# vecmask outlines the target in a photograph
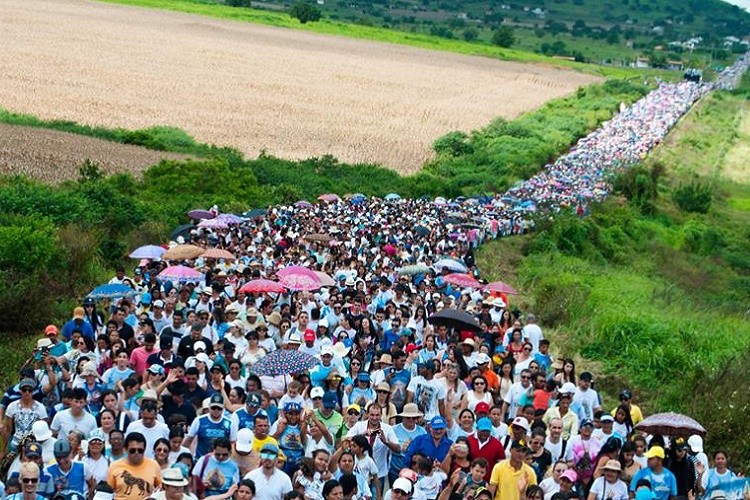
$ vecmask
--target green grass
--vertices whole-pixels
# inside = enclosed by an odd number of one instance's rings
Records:
[[[286,28],[298,29],[317,33],[390,43],[428,49],[495,58],[512,61],[538,63],[576,70],[609,78],[625,78],[637,75],[664,75],[664,71],[649,71],[591,65],[552,58],[531,52],[502,48],[486,43],[473,43],[424,34],[403,32],[391,29],[347,23],[324,19],[318,22],[302,24],[285,13],[264,10],[234,7],[195,0],[98,0],[103,2],[181,12],[216,18]]]

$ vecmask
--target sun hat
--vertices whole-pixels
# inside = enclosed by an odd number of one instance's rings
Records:
[[[604,466],[603,465],[602,470],[609,470],[619,472],[621,471],[621,465],[619,461],[617,460],[608,460]]]
[[[551,364],[551,368],[554,370],[562,370],[564,366],[563,361],[559,358],[558,358]]]
[[[169,486],[182,487],[186,486],[188,483],[187,479],[185,478],[180,470],[176,468],[168,468],[163,470],[161,474],[162,478],[162,483]]]
[[[383,353],[380,358],[379,357],[378,363],[391,365],[392,363],[392,357],[391,355],[387,353]]]
[[[349,353],[351,347],[347,347],[343,342],[337,342],[337,343],[333,345],[333,350],[335,354],[339,357],[343,358],[344,357]]]
[[[37,349],[40,350],[51,347],[53,345],[51,340],[50,339],[45,337],[45,338],[38,339],[37,344]]]
[[[295,333],[290,334],[287,344],[301,344],[301,338],[299,334],[295,332]]]
[[[414,418],[418,418],[423,416],[423,414],[415,403],[408,403],[404,405],[402,412],[398,415],[402,417]]]

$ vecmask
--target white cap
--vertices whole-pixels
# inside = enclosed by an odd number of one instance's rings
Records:
[[[704,452],[703,443],[702,438],[698,435],[693,435],[688,438],[687,443],[693,453],[700,453]]]
[[[568,383],[564,383],[557,393],[562,394],[574,394],[576,391],[576,387],[573,383],[569,382]]]
[[[197,351],[199,349],[203,349],[204,351],[206,350],[206,346],[205,342],[201,341],[198,341],[194,343],[193,347],[194,351]]]
[[[315,387],[311,390],[310,395],[311,398],[321,397],[322,398],[324,396],[325,392],[322,387]]]
[[[334,352],[332,346],[333,345],[327,344],[321,348],[321,353],[320,351],[321,356],[325,355],[329,355],[333,356]]]
[[[319,327],[323,327],[327,328],[329,327],[329,323],[328,322],[325,318],[320,320],[319,321],[317,326]]]
[[[491,359],[490,358],[486,353],[481,352],[477,355],[476,359],[476,363],[479,365],[480,364],[489,363]]]
[[[153,306],[155,307],[164,308],[164,301],[160,299],[153,301]]]
[[[524,417],[517,417],[512,421],[511,425],[514,425],[522,428],[526,431],[528,432],[529,428],[529,424],[526,418]]]
[[[254,438],[253,432],[247,428],[243,428],[237,431],[237,437],[235,447],[236,451],[243,453],[247,453],[251,451],[252,447],[252,442]]]
[[[45,441],[53,436],[51,431],[47,422],[43,420],[38,420],[33,423],[32,428],[32,433],[35,439],[39,442]]]
[[[405,478],[399,477],[394,482],[391,489],[398,489],[403,491],[410,495],[412,492],[412,484],[409,480]]]

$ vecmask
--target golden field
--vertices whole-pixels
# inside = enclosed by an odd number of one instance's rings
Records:
[[[593,76],[546,67],[397,46],[181,14],[79,0],[0,0],[0,30],[5,50],[0,61],[0,107],[46,119],[63,119],[91,125],[137,129],[159,124],[181,127],[200,141],[236,147],[252,158],[262,150],[282,158],[295,159],[331,154],[345,162],[376,162],[406,173],[418,170],[430,155],[432,141],[451,130],[475,130],[497,117],[510,118],[598,80]]]

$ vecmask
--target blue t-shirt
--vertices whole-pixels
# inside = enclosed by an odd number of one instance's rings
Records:
[[[84,464],[80,462],[71,462],[71,468],[67,473],[63,473],[60,469],[59,465],[56,463],[45,468],[44,473],[40,478],[40,484],[37,491],[42,491],[51,497],[57,492],[69,490],[83,493],[84,495],[88,490],[88,486],[86,482]]]
[[[399,412],[403,410],[403,407],[406,402],[407,394],[407,388],[411,379],[411,371],[404,369],[397,371],[393,368],[388,368],[384,370],[384,374],[386,377],[385,381],[389,383],[390,387],[391,397],[390,402],[393,403],[396,408]],[[388,375],[392,372],[395,374],[388,380]]]
[[[403,424],[398,424],[393,427],[393,430],[397,437],[400,444],[409,443],[420,436],[426,434],[424,427],[416,426],[414,430],[410,431],[403,426]],[[409,466],[409,463],[406,462],[406,457],[404,452],[398,452],[398,453],[391,451],[390,468],[390,472],[394,474],[399,474],[400,470]]]
[[[637,472],[633,478],[630,485],[630,491],[633,492],[636,490],[636,486],[639,480],[646,479],[650,481],[652,491],[655,495],[657,500],[668,500],[669,496],[677,496],[677,484],[676,479],[672,472],[664,467],[661,474],[656,474],[649,468],[644,468]]]
[[[231,434],[231,423],[229,417],[223,416],[219,422],[215,422],[211,420],[209,415],[203,415],[197,419],[197,431],[196,433],[197,443],[194,455],[198,458],[211,452],[213,441],[218,438],[224,438],[229,439]]]
[[[217,461],[211,453],[202,459],[197,461],[193,471],[193,475],[199,478],[202,483],[208,483],[212,487],[207,487],[205,491],[206,496],[217,495],[226,493],[233,484],[237,484],[240,480],[239,473],[239,466],[232,460]]]
[[[284,430],[277,440],[280,447],[283,451],[287,458],[287,462],[291,464],[297,464],[304,455],[304,446],[302,445],[301,434],[301,430],[299,425],[294,425],[287,424]]]

